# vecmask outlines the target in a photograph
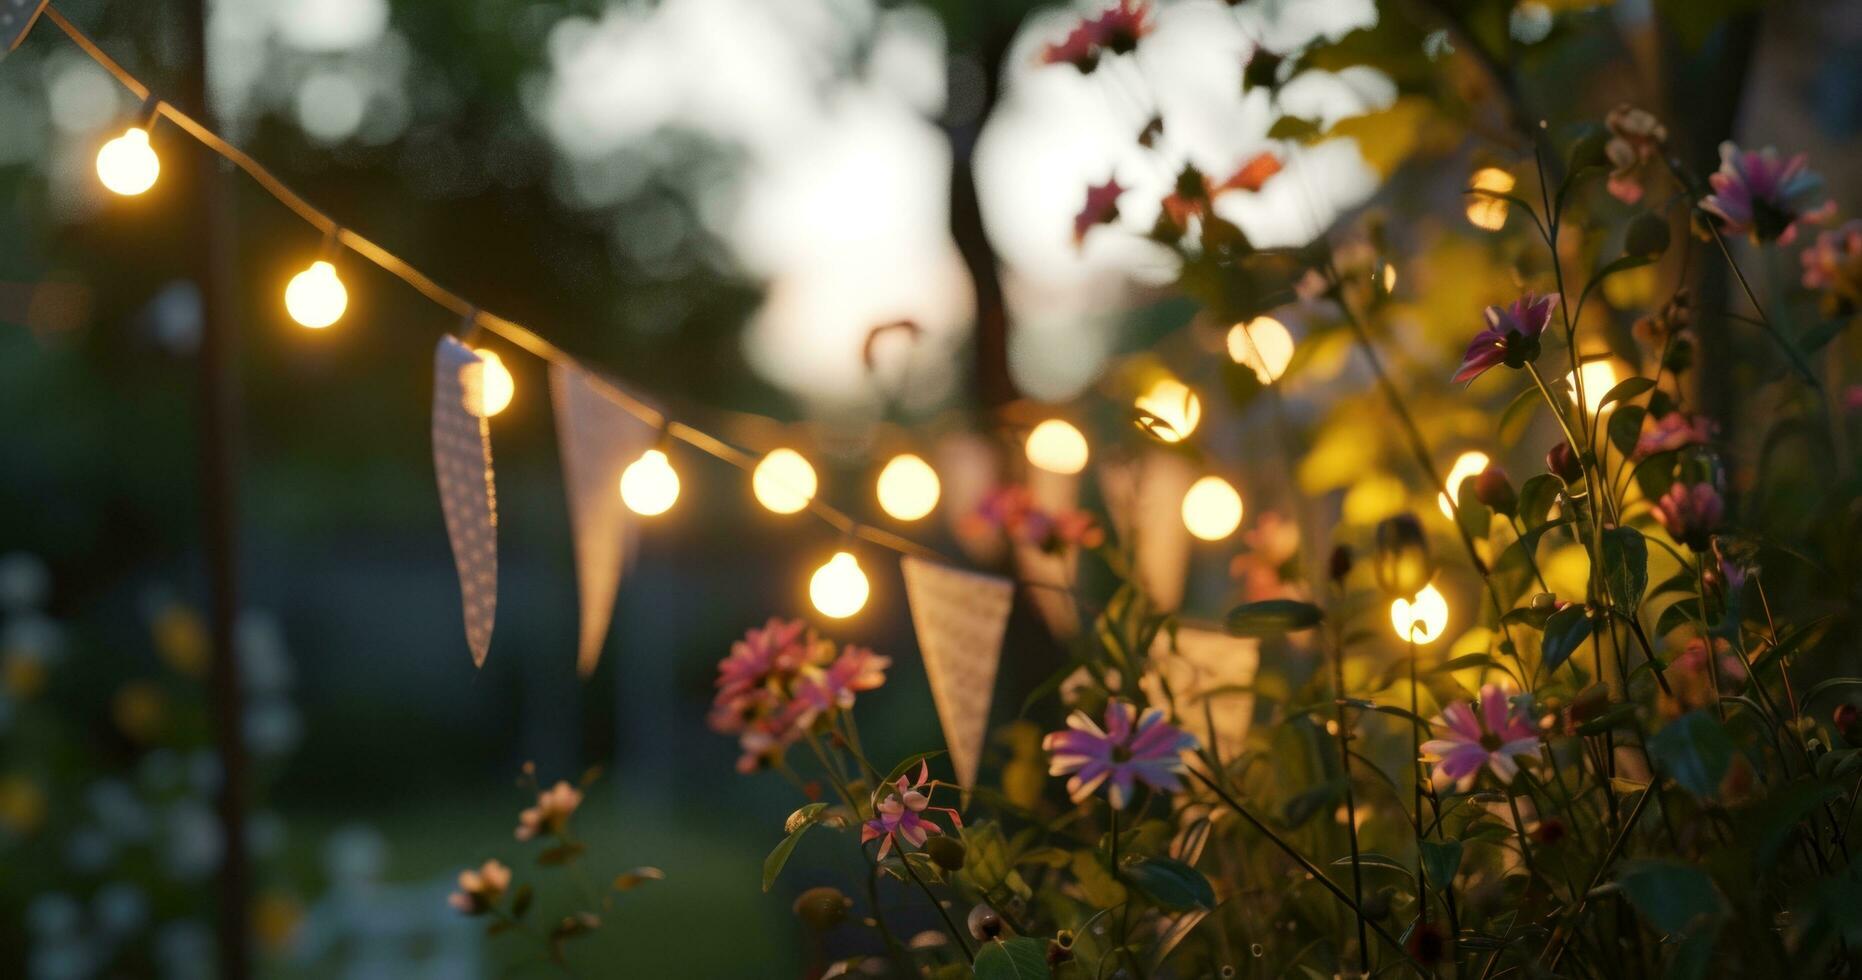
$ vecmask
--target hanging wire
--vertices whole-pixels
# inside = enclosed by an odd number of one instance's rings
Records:
[[[389,250],[341,224],[293,190],[258,161],[173,104],[156,96],[149,87],[104,51],[50,3],[43,13],[82,51],[145,105],[145,115],[160,116],[247,174],[258,186],[326,237],[326,251],[332,243],[349,250],[406,283],[426,299],[460,317],[463,323],[493,333],[541,361],[575,368],[601,396],[645,424],[712,457],[750,473],[760,457],[696,427],[677,420],[581,362],[543,336],[519,324],[489,312],[447,288]],[[865,524],[838,508],[814,498],[806,510],[841,533],[902,555],[953,565],[962,564],[906,537]],[[1078,591],[1065,585],[1016,578],[1025,587],[1072,593]]]

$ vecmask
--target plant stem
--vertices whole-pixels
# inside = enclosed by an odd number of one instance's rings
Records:
[[[899,855],[900,862],[913,882],[923,891],[930,903],[938,913],[949,933],[963,951],[967,961],[974,961],[975,955],[972,949],[950,916],[948,911],[924,881],[917,874],[907,856],[904,844],[894,833],[892,838]]]
[[[1362,910],[1362,875],[1355,795],[1351,778],[1351,757],[1350,744],[1352,733],[1346,709],[1345,678],[1343,660],[1343,647],[1334,635],[1333,640],[1334,691],[1346,807],[1350,846],[1354,907],[1359,945],[1361,973],[1368,977],[1371,971],[1367,927]]]

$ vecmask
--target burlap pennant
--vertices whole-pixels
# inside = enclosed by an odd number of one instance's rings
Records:
[[[460,582],[466,634],[475,664],[482,667],[489,650],[497,603],[497,560],[495,487],[487,421],[468,410],[468,385],[476,384],[481,362],[477,354],[454,338],[446,335],[436,347],[432,427],[433,453],[444,518]]]
[[[1234,637],[1217,630],[1181,625],[1176,632],[1174,649],[1168,632],[1160,633],[1154,643],[1142,684],[1149,700],[1156,705],[1174,704],[1180,724],[1207,745],[1215,747],[1225,761],[1236,758],[1243,749],[1253,712],[1252,684],[1258,664],[1259,647],[1256,639]]]
[[[0,0],[0,57],[16,48],[30,30],[46,5],[48,0]]]
[[[654,444],[654,432],[602,394],[591,375],[568,364],[552,363],[548,371],[572,532],[580,607],[580,628],[577,661],[578,673],[585,678],[595,670],[609,629],[614,604],[633,538],[630,517],[618,493],[619,477],[627,465]]]
[[[1115,531],[1132,552],[1137,580],[1158,610],[1173,611],[1182,604],[1193,542],[1180,514],[1183,498],[1198,474],[1191,462],[1174,453],[1153,449],[1136,462],[1099,469],[1101,490]]]
[[[900,559],[907,598],[921,654],[958,782],[967,789],[974,785],[988,723],[989,712],[1005,629],[1012,605],[1014,585],[1010,580],[952,568],[910,556]]]

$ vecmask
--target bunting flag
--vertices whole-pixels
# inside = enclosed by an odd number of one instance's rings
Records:
[[[908,556],[901,558],[901,567],[912,621],[957,780],[965,790],[975,785],[1004,635],[1013,600],[1014,584],[1010,580],[951,568],[937,563]]]
[[[432,429],[434,459],[443,513],[461,587],[465,630],[475,664],[481,668],[487,656],[495,617],[497,594],[496,506],[488,423],[467,407],[480,401],[479,387],[484,362],[472,350],[451,336],[444,336],[436,347]]]
[[[654,445],[654,433],[603,395],[587,372],[568,364],[552,362],[549,369],[550,386],[569,507],[581,615],[577,670],[584,679],[594,671],[607,635],[616,596],[633,538],[628,513],[618,493],[619,478],[626,465]]]
[[[1174,611],[1182,604],[1193,542],[1180,514],[1183,497],[1198,476],[1195,467],[1180,454],[1154,449],[1132,464],[1100,467],[1099,478],[1108,513],[1121,540],[1130,543],[1136,579],[1160,611]]]
[[[1153,704],[1175,704],[1179,722],[1205,745],[1215,747],[1224,760],[1235,759],[1243,749],[1253,712],[1252,684],[1258,664],[1259,647],[1256,639],[1234,637],[1220,631],[1185,625],[1175,631],[1174,646],[1169,631],[1160,632],[1153,645],[1142,687]]]
[[[10,52],[19,45],[47,4],[48,0],[0,0],[0,55]]]
[[[1058,552],[1050,552],[1036,545],[1016,543],[1013,547],[1013,558],[1017,573],[1024,583],[1031,583],[1026,592],[1030,601],[1056,639],[1068,640],[1079,632],[1080,613],[1070,589],[1076,579],[1079,557],[1078,548],[1065,548]],[[1079,495],[1079,477],[1031,468],[1026,483],[1037,507],[1049,513],[1061,513],[1076,508]]]

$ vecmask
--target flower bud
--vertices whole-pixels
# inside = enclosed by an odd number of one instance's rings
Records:
[[[852,901],[837,889],[830,886],[818,886],[802,892],[795,901],[794,912],[807,926],[818,931],[826,931],[840,924],[846,917],[852,906]]]
[[[1433,922],[1424,922],[1417,925],[1412,931],[1406,946],[1412,958],[1418,963],[1426,967],[1433,966],[1443,961],[1447,950],[1447,939],[1442,929]]]
[[[1354,560],[1353,552],[1349,546],[1341,544],[1333,549],[1329,562],[1329,575],[1334,585],[1341,585],[1348,576],[1352,568]]]
[[[1434,569],[1426,538],[1420,524],[1413,515],[1404,514],[1381,521],[1375,532],[1376,545],[1373,570],[1378,587],[1391,596],[1412,597],[1433,578]]]
[[[1833,725],[1837,732],[1842,735],[1844,739],[1852,744],[1856,744],[1858,740],[1857,736],[1862,734],[1856,727],[1858,720],[1862,718],[1862,711],[1853,704],[1845,703],[1840,705],[1834,710],[1832,718]]]
[[[1583,479],[1583,473],[1581,463],[1567,442],[1558,442],[1546,455],[1546,463],[1548,470],[1569,485],[1575,485]]]
[[[1475,478],[1474,488],[1476,497],[1480,502],[1494,511],[1506,516],[1512,516],[1517,506],[1517,496],[1504,470],[1497,464],[1490,464]]]
[[[1643,212],[1630,222],[1625,237],[1625,255],[1657,257],[1666,251],[1670,242],[1670,229],[1667,219],[1653,212]]]
[[[1547,845],[1555,844],[1564,839],[1566,835],[1566,826],[1560,818],[1555,816],[1548,816],[1537,823],[1531,832],[1531,836],[1536,842]]]
[[[939,834],[927,838],[922,849],[935,863],[945,870],[950,871],[960,870],[965,866],[966,852],[964,844],[956,838],[949,835]]]
[[[998,913],[986,904],[978,904],[972,908],[967,919],[967,926],[973,937],[980,941],[994,940],[1001,937],[1005,929],[1004,924]]]
[[[1046,958],[1050,967],[1054,967],[1073,958],[1074,934],[1068,930],[1060,930],[1054,939],[1050,940],[1047,946]]]

